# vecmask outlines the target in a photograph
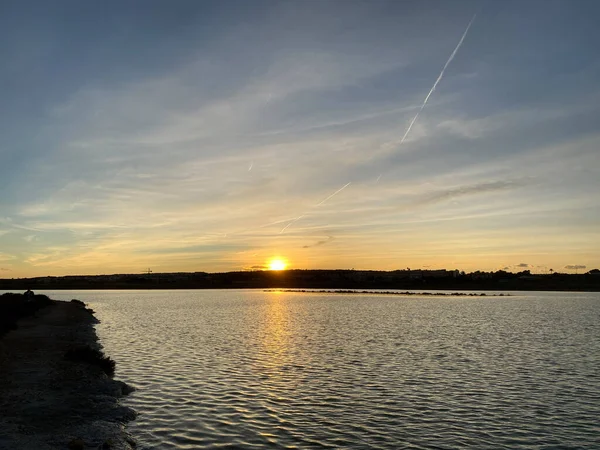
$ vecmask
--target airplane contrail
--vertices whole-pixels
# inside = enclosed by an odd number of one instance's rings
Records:
[[[294,223],[303,217],[304,217],[304,215],[300,215],[288,223],[280,232],[281,235],[288,227],[289,227]]]
[[[283,223],[289,222],[295,220],[297,220],[297,216],[296,218],[291,218],[283,219],[267,223],[260,226],[257,228],[263,228]]]
[[[317,204],[314,206],[319,206],[321,205],[331,198],[336,195],[347,187],[352,183],[350,182],[348,182],[348,183],[333,193]]]
[[[399,147],[404,142],[411,130],[414,124],[425,107],[429,99],[435,90],[437,86],[443,77],[446,70],[456,55],[467,35],[469,30],[475,19],[478,13],[475,13],[469,22],[458,43],[443,67],[439,75],[434,83],[432,87],[426,96],[421,106],[411,121],[408,127],[398,145]]]
[[[352,183],[350,182],[349,182],[343,186],[315,205],[315,207],[319,206],[323,204],[346,188]],[[304,214],[299,216],[286,225],[280,232],[281,235],[286,230],[292,225],[306,215],[307,214]]]

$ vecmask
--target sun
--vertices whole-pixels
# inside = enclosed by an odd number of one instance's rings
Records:
[[[286,267],[286,263],[284,260],[280,259],[273,259],[269,262],[268,266],[269,270],[276,271],[280,271],[285,269]]]

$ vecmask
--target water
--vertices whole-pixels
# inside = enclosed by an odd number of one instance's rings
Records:
[[[96,328],[107,353],[117,361],[117,376],[139,388],[124,402],[142,414],[127,427],[145,449],[262,448],[346,448],[350,449],[455,448],[525,449],[600,448],[600,293],[524,293],[509,297],[400,297],[279,293],[240,290],[234,291],[61,291],[50,293],[56,299],[79,298],[89,303],[103,323]]]

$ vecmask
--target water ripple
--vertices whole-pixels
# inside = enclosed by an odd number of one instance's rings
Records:
[[[97,329],[108,353],[118,361],[118,376],[139,388],[126,402],[140,412],[140,417],[128,427],[145,449],[309,449],[453,449],[457,448],[508,449],[600,448],[600,296],[596,294],[533,294],[500,298],[434,298],[363,296],[339,296],[241,291],[117,291],[111,292],[58,293],[90,302],[102,322]]]

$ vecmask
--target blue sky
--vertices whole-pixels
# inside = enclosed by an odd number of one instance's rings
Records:
[[[600,31],[595,20],[600,14],[600,4],[594,0],[458,1],[206,1],[4,2],[0,19],[0,187],[0,277],[96,273],[139,272],[149,267],[156,271],[227,271],[263,266],[276,255],[287,260],[290,267],[388,269],[421,267],[495,270],[504,267],[542,272],[571,265],[600,266]],[[405,133],[476,12],[475,20],[405,139]]]

